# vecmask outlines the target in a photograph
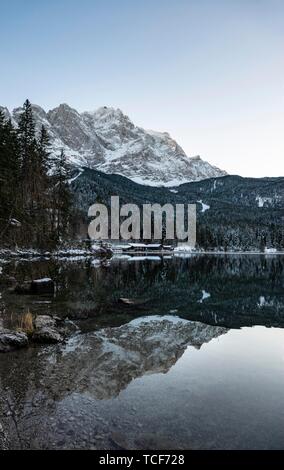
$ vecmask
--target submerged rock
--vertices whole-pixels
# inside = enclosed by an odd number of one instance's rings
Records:
[[[26,334],[22,332],[17,332],[5,329],[1,329],[3,330],[0,330],[0,352],[8,352],[25,347],[28,345],[28,338]]]

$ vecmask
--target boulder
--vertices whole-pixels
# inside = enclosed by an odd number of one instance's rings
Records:
[[[21,284],[16,285],[14,292],[18,294],[24,295],[45,294],[53,294],[55,289],[54,281],[52,279],[48,278],[42,278],[44,279],[40,279],[32,281],[26,281]]]
[[[31,294],[53,294],[55,289],[54,281],[52,279],[48,278],[42,278],[44,279],[40,279],[32,281],[30,287]]]
[[[37,343],[48,344],[52,344],[62,342],[64,338],[63,337],[58,330],[57,325],[56,319],[50,316],[46,315],[38,315],[34,321],[35,330],[32,337],[32,340]]]
[[[28,338],[26,334],[22,332],[17,332],[6,329],[2,329],[1,331],[0,329],[0,353],[10,352],[11,351],[25,347],[28,345]]]
[[[48,315],[39,315],[35,318],[34,323],[34,325],[35,329],[40,329],[48,327],[55,327],[56,325],[56,320],[52,317]]]
[[[46,344],[54,344],[58,343],[63,342],[64,338],[63,337],[58,331],[56,328],[52,327],[44,327],[35,331],[32,337],[32,340],[37,343]]]

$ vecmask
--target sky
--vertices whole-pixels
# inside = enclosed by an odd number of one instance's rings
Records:
[[[169,132],[190,157],[197,155],[232,174],[257,177],[268,176],[284,176],[284,0],[50,0],[45,2],[36,0],[0,0],[0,65],[0,103],[10,109],[21,105],[26,98],[48,110],[64,102],[80,111],[93,110],[101,106],[110,106],[121,109],[138,125],[148,129]]]

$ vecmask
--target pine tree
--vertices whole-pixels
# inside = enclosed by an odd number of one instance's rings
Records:
[[[50,169],[50,154],[51,156],[50,147],[50,139],[47,131],[44,125],[42,125],[39,138],[38,147],[39,157],[41,170],[44,177],[45,178],[47,178],[47,174],[49,169]]]
[[[44,245],[48,242],[50,235],[50,209],[51,205],[50,192],[50,178],[48,174],[49,169],[50,143],[48,134],[44,126],[42,126],[37,144],[37,148],[36,157],[33,165],[33,169],[35,178],[34,193],[34,199],[36,208],[35,212],[36,222],[36,232],[37,244],[40,246]]]
[[[15,231],[15,227],[20,225],[18,221],[21,217],[20,204],[20,195],[19,191],[20,175],[19,146],[16,132],[12,125],[11,120],[6,120],[3,112],[0,111],[0,202],[0,238],[2,242],[6,238],[10,238],[10,240],[14,240],[16,234]]]
[[[9,195],[7,191],[7,182],[6,165],[7,155],[6,136],[6,132],[5,125],[6,123],[4,114],[2,110],[0,110],[0,202],[1,200],[0,209],[0,234],[4,231],[8,221],[8,215],[9,211],[8,207]]]
[[[42,127],[38,141],[36,138],[35,125],[33,116],[32,105],[27,99],[23,107],[23,112],[20,117],[18,133],[19,139],[21,163],[22,193],[23,207],[23,211],[25,215],[26,231],[28,236],[27,243],[34,243],[40,246],[45,244],[49,236],[48,229],[48,194],[49,184],[48,175],[49,139],[45,128]]]
[[[26,216],[26,222],[31,225],[31,219],[33,218],[35,181],[35,167],[37,144],[35,134],[35,126],[33,116],[31,103],[27,99],[23,106],[23,113],[20,115],[18,131],[20,151],[21,168],[22,190],[23,209],[24,209]]]
[[[65,151],[61,150],[61,154],[54,162],[54,166],[52,178],[53,182],[52,198],[53,202],[52,206],[53,212],[53,229],[55,241],[58,242],[67,237],[70,226],[70,221],[72,201],[70,188],[69,187],[69,180],[71,176],[69,167],[66,161]]]

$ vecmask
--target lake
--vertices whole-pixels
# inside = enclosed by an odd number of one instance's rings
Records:
[[[0,308],[2,325],[15,329],[22,314],[29,310],[34,314],[51,314],[63,318],[73,326],[72,333],[64,344],[32,347],[0,355],[0,421],[7,433],[12,448],[39,449],[283,449],[284,440],[284,257],[274,255],[181,255],[166,257],[137,257],[115,256],[111,260],[69,259],[2,260],[0,265],[1,277],[13,277],[19,282],[48,277],[55,281],[56,291],[54,295],[21,295],[13,293],[9,283],[0,281]]]

